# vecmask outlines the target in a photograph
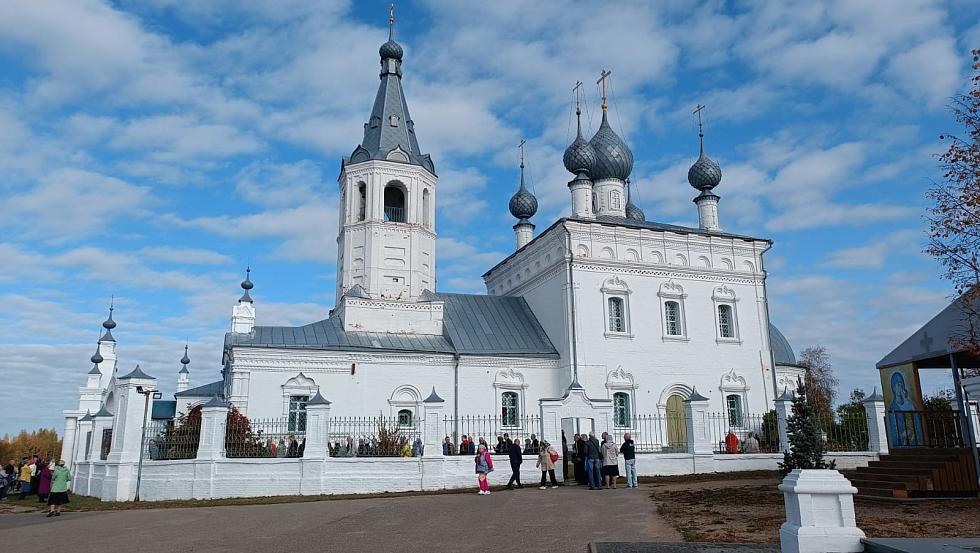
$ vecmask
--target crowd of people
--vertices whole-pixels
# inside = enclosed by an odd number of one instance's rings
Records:
[[[405,457],[422,457],[424,447],[421,437],[417,436],[412,440],[407,436],[400,436],[394,441],[386,441],[380,440],[376,437],[354,439],[353,435],[348,435],[344,444],[338,441],[328,445],[330,457],[374,457],[383,456],[388,457],[392,456]]]
[[[38,502],[48,505],[47,517],[60,516],[63,505],[69,503],[68,490],[68,483],[71,479],[71,475],[63,460],[44,460],[39,454],[24,458],[19,462],[12,459],[0,468],[0,501],[6,500],[10,497],[15,497],[22,502],[30,496],[36,496]]]

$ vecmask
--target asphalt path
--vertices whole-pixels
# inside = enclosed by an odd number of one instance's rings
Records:
[[[495,550],[511,552],[586,551],[590,541],[681,541],[680,536],[656,515],[656,506],[644,486],[638,489],[591,491],[581,486],[568,486],[540,491],[536,486],[514,491],[496,491],[486,497],[474,493],[324,501],[284,504],[68,513],[50,519],[38,513],[0,515],[0,551],[12,553],[46,551],[78,553],[135,552],[143,553],[200,552],[268,553],[343,552],[479,552]]]

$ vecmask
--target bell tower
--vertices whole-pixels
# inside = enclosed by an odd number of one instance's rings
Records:
[[[442,305],[430,295],[435,289],[435,198],[437,178],[431,156],[421,153],[401,83],[403,49],[394,39],[394,7],[389,17],[389,40],[378,49],[381,61],[380,84],[361,142],[343,162],[338,182],[341,194],[337,273],[337,311],[347,330],[438,334],[442,332]]]

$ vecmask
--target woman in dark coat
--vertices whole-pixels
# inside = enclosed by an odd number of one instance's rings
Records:
[[[38,501],[43,503],[46,502],[50,493],[52,480],[52,472],[48,462],[41,460],[39,461],[40,473],[38,491]]]

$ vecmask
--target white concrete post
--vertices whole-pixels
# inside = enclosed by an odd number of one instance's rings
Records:
[[[78,423],[80,414],[74,411],[64,411],[65,423],[63,438],[63,443],[59,458],[65,461],[66,465],[69,470],[73,469],[75,455],[74,450],[76,446]]]
[[[784,452],[789,450],[788,430],[787,419],[792,410],[792,403],[794,398],[791,392],[786,388],[781,396],[775,400],[775,408],[777,416],[777,421],[780,450]]]
[[[862,402],[865,410],[868,432],[868,450],[883,454],[888,454],[887,431],[885,421],[885,417],[886,413],[885,408],[884,398],[875,387],[873,394],[867,398]]]
[[[328,457],[329,418],[332,404],[317,391],[315,395],[309,401],[306,406],[306,431],[305,436],[304,459],[324,459]]]
[[[436,392],[434,386],[432,391],[423,403],[423,457],[442,457],[443,424],[443,417],[445,402]]]
[[[845,477],[835,470],[806,470],[796,469],[791,472],[777,488],[783,492],[787,519],[780,529],[781,553],[821,553],[825,552],[846,553],[863,551],[862,539],[866,536],[856,525],[852,496],[858,492]]]
[[[140,453],[143,428],[144,412],[148,407],[144,396],[137,391],[137,387],[154,388],[156,378],[143,373],[138,365],[133,371],[117,380],[115,393],[117,398],[117,408],[113,422],[112,448],[108,461],[113,462],[138,462]]]
[[[696,455],[713,455],[714,447],[709,434],[708,410],[710,400],[698,393],[695,387],[690,397],[685,402],[685,408],[688,444],[688,453]]]
[[[101,452],[103,435],[106,429],[111,429],[114,416],[103,404],[102,409],[93,416],[92,423],[92,437],[91,449],[89,452],[89,459],[92,461],[102,461]]]
[[[225,454],[225,437],[229,404],[225,401],[215,397],[202,406],[202,415],[199,444],[196,459],[201,460],[215,460],[223,458]]]

